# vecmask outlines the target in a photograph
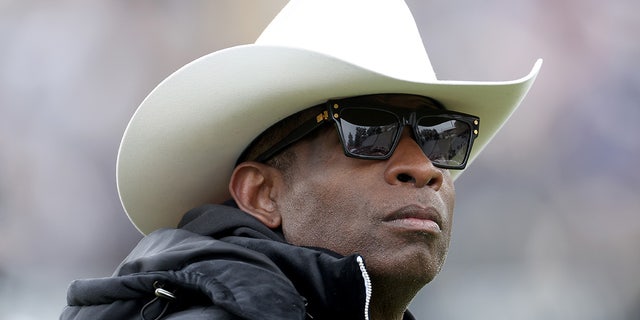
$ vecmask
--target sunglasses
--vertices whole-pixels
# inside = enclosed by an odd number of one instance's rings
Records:
[[[473,143],[479,132],[479,118],[472,115],[447,110],[436,101],[432,101],[441,109],[410,109],[380,105],[361,104],[346,100],[330,100],[325,103],[326,110],[320,112],[316,117],[305,122],[279,142],[256,158],[257,162],[264,162],[287,147],[306,136],[321,126],[333,120],[339,134],[345,155],[353,158],[375,160],[384,160],[390,158],[398,145],[405,126],[412,127],[413,138],[434,166],[446,169],[464,169],[467,163]]]

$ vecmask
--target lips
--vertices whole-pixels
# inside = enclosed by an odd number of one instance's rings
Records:
[[[383,221],[395,227],[415,231],[431,233],[440,233],[442,230],[442,217],[437,209],[431,207],[426,208],[411,205],[413,206],[407,206],[395,211],[386,217]]]

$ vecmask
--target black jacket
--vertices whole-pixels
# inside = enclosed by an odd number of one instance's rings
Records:
[[[371,285],[362,258],[357,255],[343,257],[326,250],[294,246],[286,243],[282,234],[273,231],[248,214],[230,206],[208,205],[191,211],[186,214],[178,229],[161,229],[146,236],[122,263],[111,278],[76,280],[69,287],[66,306],[60,319],[279,319],[368,319],[368,305],[371,293]],[[407,313],[404,319],[414,319]]]

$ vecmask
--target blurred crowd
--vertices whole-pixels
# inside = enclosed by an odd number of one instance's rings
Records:
[[[510,80],[526,75],[537,58],[545,58],[540,76],[522,106],[457,183],[458,197],[452,244],[443,272],[416,297],[411,308],[419,319],[640,319],[640,125],[640,43],[638,39],[640,2],[631,0],[526,0],[448,1],[408,0],[439,79],[456,80]],[[205,54],[234,45],[252,43],[286,0],[191,0],[82,1],[0,0],[0,320],[55,319],[65,304],[66,286],[75,278],[108,276],[142,236],[129,222],[120,205],[115,184],[115,164],[120,137],[138,104],[156,84],[181,66]]]

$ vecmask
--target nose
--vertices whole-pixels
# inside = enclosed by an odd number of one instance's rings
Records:
[[[402,184],[413,184],[415,187],[420,188],[427,186],[437,190],[441,189],[444,179],[444,175],[442,169],[435,167],[412,137],[412,133],[408,127],[405,127],[397,147],[392,155],[387,161],[387,166],[385,172],[385,178],[386,182],[393,185]]]

